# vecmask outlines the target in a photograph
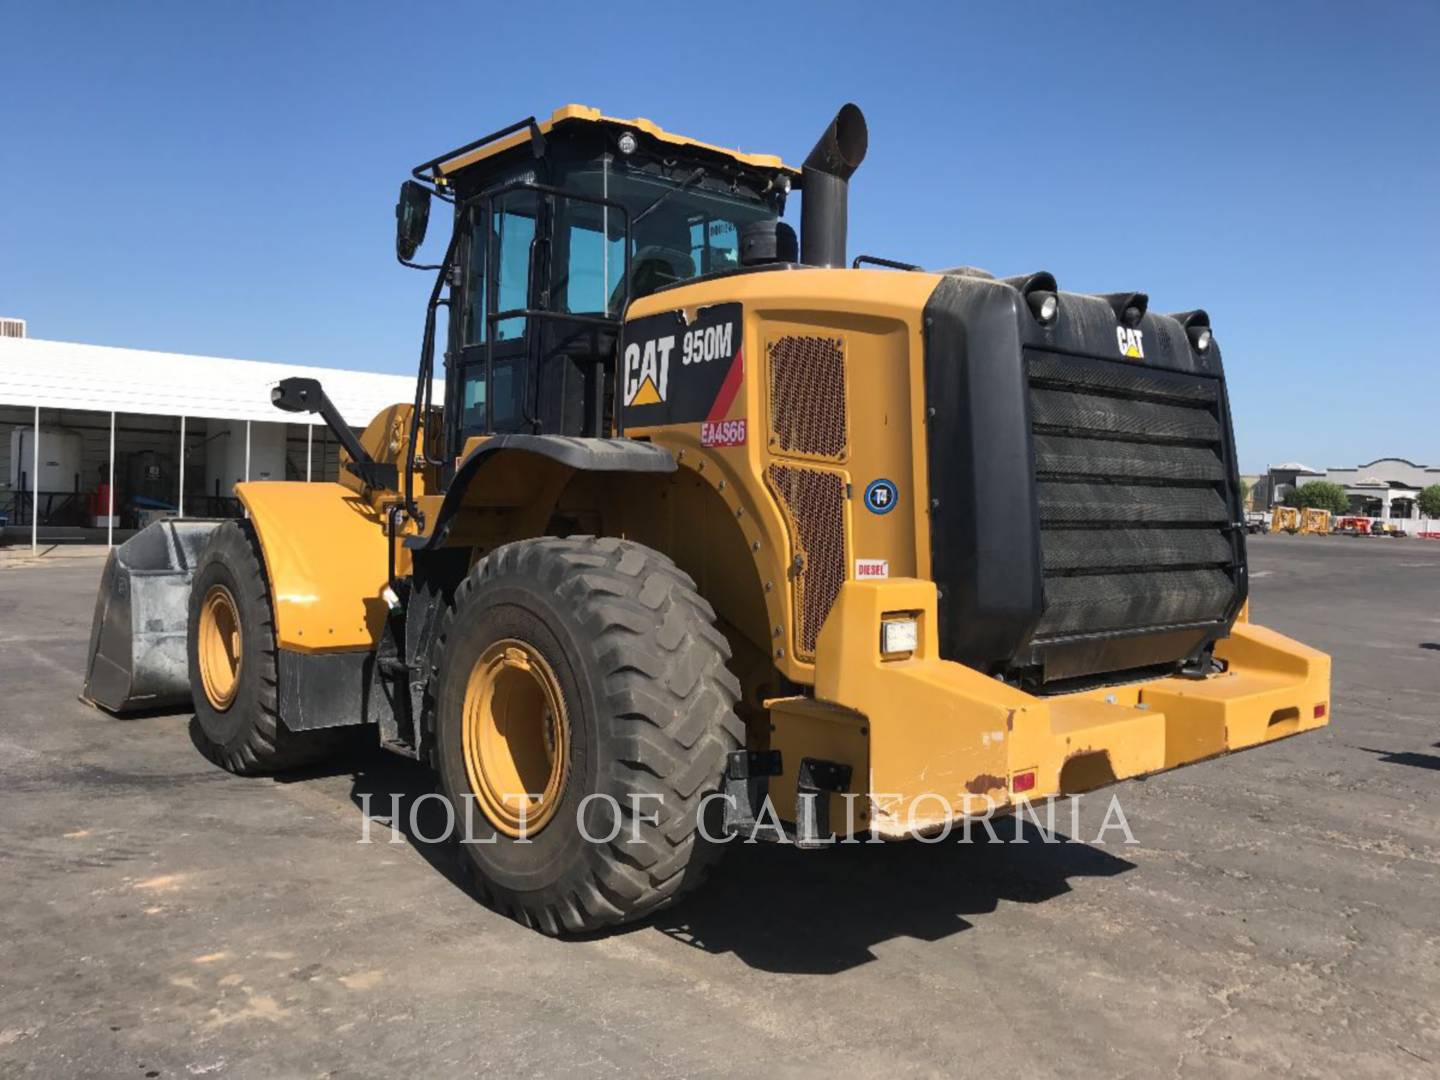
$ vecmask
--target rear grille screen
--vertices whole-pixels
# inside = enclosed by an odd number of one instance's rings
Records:
[[[817,637],[846,577],[844,536],[845,482],[840,474],[809,468],[775,464],[768,469],[769,481],[789,521],[793,547],[802,557],[800,566],[792,576],[794,607],[797,617],[795,650],[798,656],[813,659]]]
[[[817,457],[838,461],[844,458],[848,441],[848,423],[845,390],[845,356],[843,339],[814,336],[786,335],[767,344],[767,355],[769,376],[771,444],[775,452]]]
[[[1229,529],[1229,482],[1218,381],[1156,370],[1135,363],[1091,360],[1031,350],[1027,354],[1045,600],[1044,612],[1031,640],[1035,644],[1221,621],[1236,595],[1234,572],[1237,554]]]

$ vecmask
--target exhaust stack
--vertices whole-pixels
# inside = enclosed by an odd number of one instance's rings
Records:
[[[868,147],[868,128],[862,111],[854,103],[847,103],[838,112],[807,157],[802,165],[801,261],[807,265],[825,267],[845,267],[848,212],[848,180],[863,161]]]

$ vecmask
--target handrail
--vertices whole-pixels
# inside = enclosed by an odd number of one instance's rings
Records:
[[[858,269],[864,264],[870,264],[893,269],[907,271],[920,271],[924,269],[920,265],[874,256],[861,254],[854,258],[851,269]]]
[[[472,151],[480,147],[528,127],[531,133],[531,143],[534,156],[538,158],[544,155],[546,147],[545,138],[534,115],[431,159],[413,168],[411,174],[416,180],[432,182],[439,178],[436,167]],[[427,169],[431,171],[431,176],[423,175]]]
[[[456,226],[438,269],[427,307],[420,366],[408,437],[405,463],[404,502],[406,511],[423,530],[423,516],[414,499],[414,476],[417,449],[421,449],[425,463],[440,464],[429,456],[428,448],[418,448],[418,431],[423,418],[428,425],[432,393],[436,312],[443,300],[440,295],[452,265],[461,234],[459,226],[463,213],[477,204],[488,218],[494,200],[519,190],[533,191],[542,196],[563,198],[616,210],[623,225],[623,279],[629,281],[631,256],[631,217],[628,208],[618,201],[522,179],[456,203]],[[487,315],[485,350],[486,380],[486,430],[493,432],[494,327],[504,318],[525,317],[524,355],[526,364],[525,401],[528,422],[538,429],[539,419],[529,413],[531,395],[538,411],[538,373],[532,357],[530,319],[557,319],[586,325],[609,326],[619,322],[619,318],[578,315],[528,307]],[[538,157],[544,152],[543,136],[532,117],[412,169],[417,179],[425,180],[422,171],[530,125]],[[495,286],[494,254],[487,239],[485,246],[485,285],[488,301]],[[535,264],[533,248],[527,272],[527,302],[533,297]],[[426,426],[427,442],[431,428]]]

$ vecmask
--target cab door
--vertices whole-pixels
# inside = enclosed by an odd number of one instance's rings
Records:
[[[497,317],[511,311],[527,311],[539,304],[534,290],[541,245],[541,201],[534,191],[520,189],[477,201],[466,211],[464,265],[460,312],[452,311],[458,337],[447,381],[456,388],[448,393],[455,418],[451,426],[456,451],[470,436],[531,430],[533,417],[527,386],[528,315]]]
[[[462,213],[463,275],[453,319],[447,387],[453,453],[474,435],[519,432],[587,436],[609,434],[607,407],[625,278],[628,266],[626,213],[618,203],[523,182],[476,199]]]

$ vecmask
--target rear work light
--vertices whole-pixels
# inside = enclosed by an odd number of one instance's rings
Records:
[[[912,655],[918,649],[918,621],[913,618],[887,618],[881,622],[881,652],[886,658]]]

